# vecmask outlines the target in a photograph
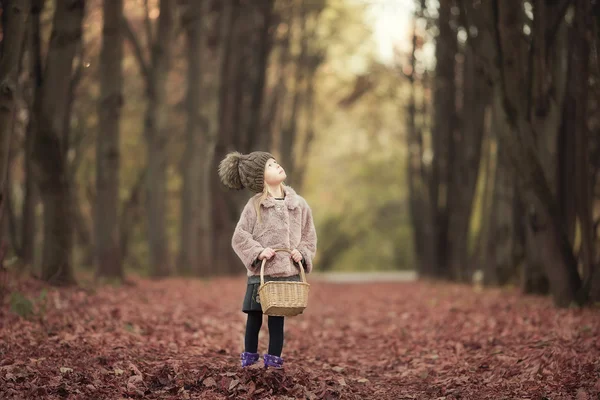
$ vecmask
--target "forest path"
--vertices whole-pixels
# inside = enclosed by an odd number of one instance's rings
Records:
[[[238,399],[464,399],[593,399],[600,395],[600,320],[597,309],[555,309],[549,299],[521,295],[515,290],[481,290],[468,286],[419,282],[331,283],[312,279],[309,306],[304,315],[286,320],[285,371],[263,370],[260,365],[242,371],[238,357],[242,350],[245,315],[239,311],[246,281],[241,277],[216,279],[206,282],[185,279],[137,280],[130,286],[106,286],[95,289],[50,289],[45,302],[46,311],[28,321],[8,311],[7,304],[0,309],[0,399],[57,398]],[[35,297],[42,290],[38,282],[19,282],[18,290]],[[266,322],[261,333],[259,352],[264,352],[269,341]]]

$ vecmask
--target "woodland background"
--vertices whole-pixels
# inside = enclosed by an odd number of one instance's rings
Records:
[[[170,1],[146,0],[14,0],[2,2],[2,57],[0,67],[0,130],[2,146],[4,269],[30,273],[54,285],[73,284],[79,273],[120,280],[130,275],[211,277],[244,273],[230,246],[231,233],[248,193],[229,193],[219,184],[215,166],[228,151],[271,150],[288,171],[289,183],[307,199],[314,212],[319,239],[317,264],[320,271],[416,269],[420,277],[462,282],[481,281],[489,285],[517,285],[526,293],[550,294],[558,306],[600,300],[600,123],[598,119],[600,70],[598,2],[586,0],[427,1],[275,0]],[[398,6],[411,15],[385,61],[378,52],[374,12],[393,15]]]
[[[0,55],[0,398],[293,399],[597,399],[600,395],[600,59],[600,1],[589,0],[2,0]],[[311,205],[319,240],[315,273],[310,274],[309,306],[301,316],[286,319],[285,370],[240,369],[245,317],[239,308],[246,284],[245,270],[231,249],[231,234],[249,192],[228,192],[218,181],[217,164],[228,151],[270,150],[283,163],[291,184]],[[341,272],[357,272],[358,282],[340,282]],[[260,352],[268,347],[266,331],[260,335]],[[391,281],[415,273],[420,280]]]

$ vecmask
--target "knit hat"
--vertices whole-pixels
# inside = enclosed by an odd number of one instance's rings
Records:
[[[238,152],[230,152],[219,164],[218,172],[222,183],[227,187],[231,189],[239,190],[246,188],[256,193],[261,193],[264,188],[264,176],[265,166],[268,160],[274,157],[268,152],[257,151],[244,155]]]

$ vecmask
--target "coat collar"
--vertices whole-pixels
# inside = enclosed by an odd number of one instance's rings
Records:
[[[296,208],[300,206],[300,202],[299,197],[293,189],[289,186],[284,186],[285,198],[284,203],[287,207],[287,208],[291,210]],[[275,206],[276,202],[272,196],[268,196],[261,204],[263,207],[268,208]],[[260,198],[260,193],[255,197]]]

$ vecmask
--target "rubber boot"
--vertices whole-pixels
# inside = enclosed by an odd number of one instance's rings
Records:
[[[284,360],[280,357],[272,355],[266,354],[264,354],[264,364],[265,368],[266,368],[270,367],[279,369],[283,367]]]
[[[259,353],[254,353],[244,352],[242,353],[241,354],[241,364],[243,368],[250,366],[258,362],[259,358]]]

